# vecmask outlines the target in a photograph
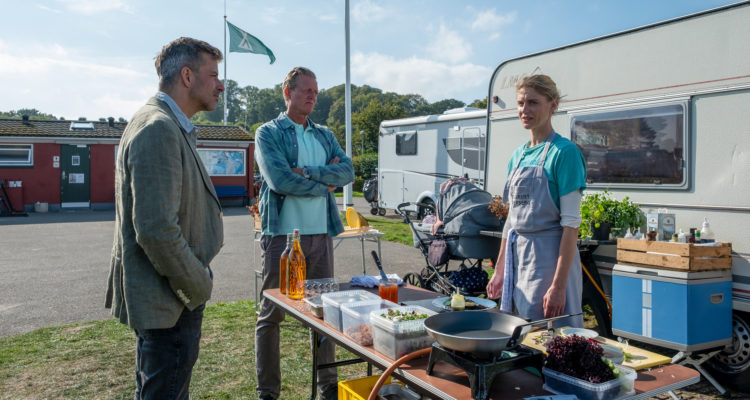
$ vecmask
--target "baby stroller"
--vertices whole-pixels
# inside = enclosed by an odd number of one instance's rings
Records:
[[[384,216],[386,213],[386,209],[379,207],[378,200],[378,181],[376,176],[368,180],[364,181],[363,186],[363,195],[366,201],[372,206],[370,211],[372,215],[377,215]]]
[[[500,246],[500,238],[481,235],[479,231],[502,231],[503,221],[490,212],[488,207],[492,196],[467,180],[448,181],[438,200],[437,215],[444,224],[434,236],[430,232],[432,223],[413,223],[402,209],[413,204],[404,202],[397,207],[397,211],[409,225],[413,234],[415,247],[419,248],[425,257],[426,265],[419,273],[407,273],[403,278],[407,282],[448,296],[457,291],[467,296],[478,296],[486,293],[487,275],[481,266],[484,259],[496,260]],[[429,253],[431,245],[440,239],[446,243],[449,257],[443,264],[435,265],[430,261]],[[459,261],[459,269],[451,271],[449,267],[452,261]],[[432,205],[416,204],[418,206],[432,209]]]

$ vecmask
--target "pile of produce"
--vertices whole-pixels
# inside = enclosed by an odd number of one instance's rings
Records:
[[[603,349],[595,342],[576,335],[568,337],[555,336],[546,346],[548,355],[545,362],[545,368],[593,383],[602,383],[614,379],[619,376],[619,371],[610,360],[603,357]]]

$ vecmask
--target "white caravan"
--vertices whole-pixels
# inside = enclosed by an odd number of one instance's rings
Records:
[[[484,177],[485,153],[486,111],[468,107],[450,110],[442,114],[384,121],[380,124],[378,155],[378,182],[379,204],[380,208],[395,209],[400,204],[405,202],[435,204],[441,183],[451,178],[465,176],[481,184]],[[417,212],[421,218],[426,210],[412,206],[404,209]]]
[[[587,160],[589,194],[607,189],[618,199],[628,196],[646,211],[664,208],[676,214],[676,228],[700,227],[707,217],[718,240],[732,242],[733,344],[711,360],[712,369],[745,391],[750,391],[750,1],[731,5],[505,61],[497,67],[490,81],[487,138],[488,157],[485,172],[485,188],[492,194],[502,194],[506,180],[507,164],[513,150],[528,140],[529,135],[519,123],[516,107],[515,83],[529,74],[545,73],[555,80],[563,97],[551,122],[556,132],[578,144]],[[615,246],[599,246],[597,264],[605,291],[609,291],[616,254]]]

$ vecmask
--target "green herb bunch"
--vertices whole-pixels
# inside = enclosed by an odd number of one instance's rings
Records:
[[[579,231],[579,237],[584,238],[590,237],[592,234],[591,225],[598,229],[601,223],[609,223],[613,232],[616,236],[623,233],[629,228],[637,229],[645,222],[645,218],[642,213],[638,204],[633,203],[627,196],[622,200],[617,200],[611,197],[610,192],[606,190],[601,193],[589,194],[583,197],[581,204],[581,213],[582,221]]]

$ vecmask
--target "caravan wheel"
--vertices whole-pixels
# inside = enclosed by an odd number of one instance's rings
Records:
[[[720,381],[735,389],[746,393],[750,393],[750,314],[735,311],[733,314],[732,327],[733,340],[731,345],[715,356],[708,360],[707,364],[712,374],[717,377]]]

